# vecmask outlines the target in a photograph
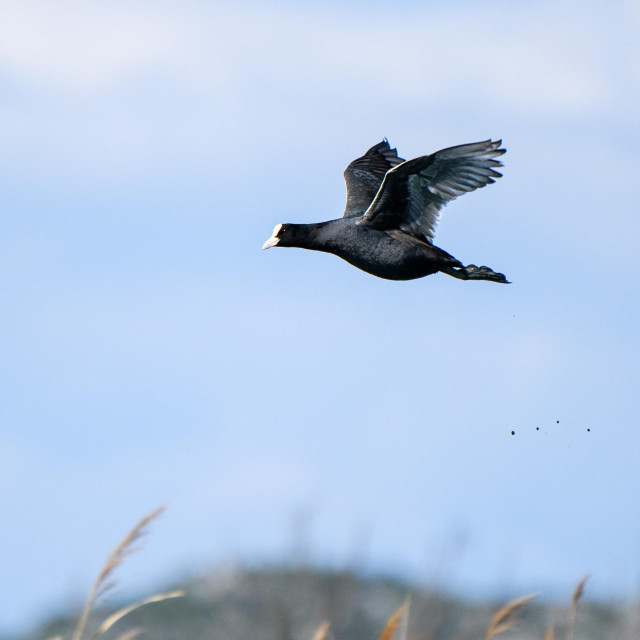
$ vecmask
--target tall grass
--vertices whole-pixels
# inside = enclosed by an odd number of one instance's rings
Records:
[[[107,616],[99,623],[92,620],[98,607],[108,600],[112,593],[115,582],[115,572],[131,554],[139,549],[139,543],[152,523],[164,512],[165,507],[159,507],[140,520],[124,537],[108,556],[90,590],[86,601],[73,630],[67,639],[60,636],[49,640],[96,640],[111,630],[124,618],[134,611],[147,605],[185,596],[181,590],[155,594],[121,608]],[[519,613],[537,596],[529,595],[512,601],[495,613],[489,621],[482,640],[490,640],[515,629]],[[410,598],[388,618],[377,640],[409,640],[413,637],[427,637],[418,630],[413,634],[409,634],[409,620]],[[575,640],[575,629],[578,610],[583,597],[588,575],[577,584],[572,597],[566,627],[566,640]],[[326,621],[320,625],[312,636],[312,640],[341,640],[333,635],[330,623]],[[117,636],[115,640],[134,640],[143,634],[144,630],[138,626],[124,630]],[[548,625],[543,640],[555,640],[554,625]]]
[[[516,614],[525,606],[535,599],[536,595],[530,595],[512,601],[496,613],[491,619],[484,636],[484,640],[488,640],[513,628],[516,621]]]
[[[538,596],[530,595],[513,600],[496,612],[490,620],[482,640],[489,640],[515,628],[517,621],[517,614]],[[378,640],[406,640],[407,636],[410,600],[407,600],[400,608],[395,611],[387,621]],[[567,631],[567,640],[574,640],[575,623],[579,604],[583,596],[586,582],[589,576],[585,576],[578,584],[573,593]],[[324,640],[329,637],[330,624],[326,621],[314,635],[313,640]],[[555,640],[554,626],[549,625],[544,636],[544,640]]]
[[[114,573],[130,555],[138,550],[136,544],[146,533],[149,525],[164,512],[166,506],[161,506],[153,511],[138,522],[111,552],[93,584],[70,640],[95,640],[108,631],[119,621],[133,611],[148,604],[160,602],[169,599],[184,596],[184,592],[178,591],[156,594],[120,609],[106,618],[91,635],[86,634],[87,625],[93,610],[98,603],[103,604],[108,600],[115,584]],[[120,635],[117,640],[132,640],[143,632],[139,629],[132,629]]]

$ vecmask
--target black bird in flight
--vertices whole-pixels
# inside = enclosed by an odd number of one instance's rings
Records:
[[[262,248],[278,247],[295,247],[332,253],[364,271],[379,277],[392,280],[409,280],[423,277],[440,271],[461,280],[484,280],[508,284],[506,277],[486,266],[464,265],[451,255],[433,244],[436,226],[442,210],[447,203],[461,195],[492,183],[502,175],[495,169],[503,165],[497,158],[506,152],[499,141],[490,140],[451,147],[407,161],[400,158],[386,139],[371,148],[361,157],[351,162],[344,173],[347,190],[346,207],[342,218],[313,224],[278,224]]]

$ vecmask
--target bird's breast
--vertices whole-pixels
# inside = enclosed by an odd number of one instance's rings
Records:
[[[361,227],[355,227],[352,231],[341,235],[332,246],[326,249],[358,268],[366,272],[379,277],[392,280],[408,280],[422,277],[437,272],[443,263],[439,265],[435,254],[439,251],[430,245],[412,242],[405,242],[383,231],[371,230]]]

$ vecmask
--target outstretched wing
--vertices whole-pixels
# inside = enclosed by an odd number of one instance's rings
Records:
[[[387,172],[379,192],[361,219],[356,223],[379,229],[399,229],[411,235],[432,242],[442,208],[450,201],[461,195],[492,183],[503,174],[494,169],[503,163],[495,159],[505,153],[506,149],[500,148],[501,141],[486,141],[452,147],[402,163]]]
[[[373,146],[361,157],[350,163],[344,173],[344,177],[347,189],[347,199],[345,211],[342,217],[360,216],[367,210],[377,193],[387,171],[402,163],[404,159],[398,157],[396,148],[392,149],[385,138],[383,141]]]

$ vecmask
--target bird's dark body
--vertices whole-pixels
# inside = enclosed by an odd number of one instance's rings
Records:
[[[464,265],[451,255],[433,244],[436,226],[444,206],[459,196],[492,183],[502,175],[495,169],[503,164],[496,158],[505,153],[500,141],[490,140],[447,148],[432,154],[404,162],[384,139],[351,163],[344,172],[347,189],[347,204],[342,218],[311,224],[278,224],[263,247],[295,247],[331,253],[369,274],[389,280],[410,280],[441,272],[461,280],[482,280],[507,283],[506,277],[486,266]]]
[[[410,280],[420,278],[437,272],[444,267],[462,267],[458,260],[440,248],[397,231],[373,229],[357,224],[358,218],[350,217],[320,223],[303,225],[283,225],[282,240],[280,246],[300,247],[334,254],[361,270],[378,277],[391,280]]]

